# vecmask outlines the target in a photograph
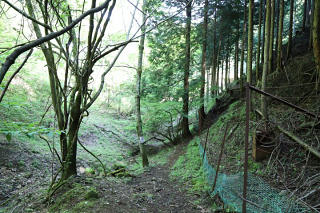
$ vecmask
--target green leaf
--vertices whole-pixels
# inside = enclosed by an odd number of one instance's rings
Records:
[[[6,136],[7,141],[10,142],[12,138],[12,134],[11,133],[7,133]]]

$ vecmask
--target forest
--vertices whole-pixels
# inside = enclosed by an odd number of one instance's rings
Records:
[[[108,212],[112,213],[143,212],[245,212],[270,213],[320,212],[320,0],[84,0],[0,0],[0,212]]]

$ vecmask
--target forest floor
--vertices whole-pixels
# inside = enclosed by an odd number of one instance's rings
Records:
[[[18,138],[6,143],[5,138],[0,138],[0,212],[212,212],[216,211],[210,205],[210,197],[201,191],[192,190],[192,176],[185,182],[179,177],[172,178],[173,167],[177,159],[183,155],[187,150],[188,141],[177,146],[169,148],[159,149],[158,153],[149,157],[150,165],[147,169],[141,168],[141,160],[139,156],[130,156],[129,142],[135,137],[130,129],[128,120],[121,118],[111,124],[111,120],[115,120],[114,115],[107,115],[108,119],[93,115],[91,119],[86,122],[80,134],[80,138],[85,146],[99,157],[107,167],[107,173],[123,168],[125,172],[112,176],[104,177],[102,170],[93,157],[79,147],[78,160],[78,170],[79,176],[73,178],[64,185],[63,190],[59,190],[52,199],[50,203],[42,203],[51,180],[52,170],[55,171],[57,167],[43,142],[35,138]],[[104,133],[96,128],[92,124],[104,128]],[[159,143],[153,147],[161,147]],[[122,143],[123,139],[127,141]]]

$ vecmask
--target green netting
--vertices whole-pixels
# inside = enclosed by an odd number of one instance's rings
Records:
[[[268,184],[260,178],[253,175],[249,173],[248,177],[247,200],[253,202],[251,203],[247,202],[247,212],[269,213],[270,212],[283,213],[308,212],[308,210],[300,205],[294,200],[285,195],[281,195],[278,190],[274,189]],[[232,175],[227,175],[219,172],[214,192],[210,192],[211,197],[218,194],[226,206],[230,207],[238,212],[242,212],[242,204],[243,200],[241,199],[242,195],[243,187],[243,173],[239,173]],[[200,156],[203,158],[203,165],[204,169],[207,174],[207,181],[212,188],[214,181],[216,171],[209,163],[205,152],[204,157],[203,156],[204,150],[201,144],[199,143]]]

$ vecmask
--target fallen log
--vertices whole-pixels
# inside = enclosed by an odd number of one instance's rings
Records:
[[[303,140],[299,138],[292,133],[282,128],[281,126],[277,125],[276,124],[277,129],[283,133],[291,139],[296,142],[304,148],[309,151],[315,156],[320,159],[320,152],[315,149],[306,143],[302,141]],[[262,116],[262,113],[258,110],[256,109],[255,111]]]
[[[299,138],[292,133],[286,130],[279,126],[276,127],[283,133],[294,141],[301,145],[303,147],[307,150],[311,152],[312,154],[320,159],[320,152],[315,149],[306,143],[304,142]]]

